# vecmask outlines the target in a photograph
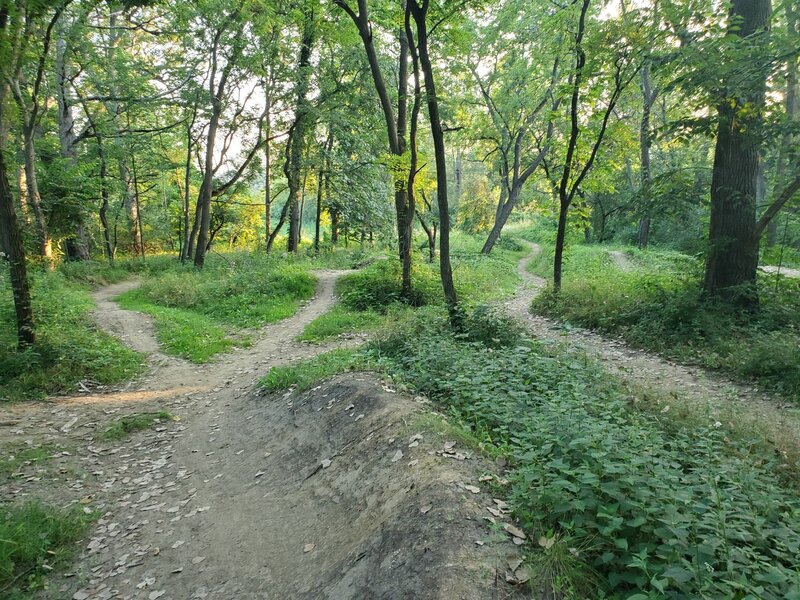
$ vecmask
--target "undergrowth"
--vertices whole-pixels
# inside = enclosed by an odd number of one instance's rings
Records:
[[[105,429],[99,437],[104,440],[118,440],[126,437],[135,432],[150,429],[163,422],[174,418],[168,411],[159,411],[157,412],[139,413],[122,417],[114,421],[110,426]]]
[[[93,303],[88,293],[75,284],[70,282],[60,272],[48,273],[34,271],[31,275],[33,303],[37,336],[36,344],[23,352],[17,352],[13,302],[5,271],[0,274],[0,402],[42,398],[48,395],[74,392],[79,381],[109,385],[127,380],[140,372],[143,367],[142,357],[113,338],[97,330],[92,321],[91,314]]]
[[[569,249],[564,268],[564,280],[560,294],[546,292],[532,303],[535,311],[576,324],[621,336],[630,344],[658,352],[675,359],[725,371],[743,379],[753,379],[790,397],[800,400],[800,281],[782,277],[776,286],[774,276],[762,276],[760,288],[760,310],[754,313],[737,310],[722,302],[702,297],[700,290],[702,266],[700,261],[674,252],[626,250],[634,267],[630,272],[617,269],[610,260],[607,247],[575,245]],[[548,276],[552,256],[546,249],[530,268],[541,275]]]
[[[44,576],[50,571],[68,564],[76,549],[74,543],[81,539],[92,517],[84,513],[80,508],[58,509],[46,506],[38,502],[16,505],[0,505],[0,597],[4,600],[20,600],[31,597],[31,593],[43,587]]]
[[[529,547],[533,582],[555,593],[554,597],[634,599],[757,598],[766,600],[799,597],[800,581],[797,558],[800,553],[800,505],[795,488],[779,475],[786,468],[756,440],[749,440],[746,433],[732,433],[720,422],[682,422],[640,409],[598,366],[576,351],[553,350],[518,335],[500,335],[507,325],[493,315],[476,315],[466,333],[458,338],[448,332],[444,317],[409,318],[374,343],[371,360],[416,391],[426,394],[494,452],[506,453],[511,464],[509,496],[517,518],[533,540],[545,539],[548,543]]]

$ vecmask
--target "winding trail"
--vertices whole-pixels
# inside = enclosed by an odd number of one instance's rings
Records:
[[[0,482],[0,501],[15,502],[34,498],[58,506],[80,506],[99,515],[70,572],[52,576],[49,588],[36,596],[48,600],[280,600],[451,599],[477,600],[515,598],[520,590],[505,583],[510,568],[512,580],[521,560],[507,533],[491,531],[484,519],[493,500],[477,477],[495,469],[469,450],[445,444],[437,435],[414,425],[427,401],[398,393],[369,375],[345,374],[304,394],[262,397],[256,383],[272,368],[355,342],[315,345],[295,341],[306,325],[333,306],[335,280],[345,272],[319,271],[316,296],[289,319],[262,328],[254,345],[218,356],[214,362],[200,366],[160,353],[149,317],[120,308],[112,298],[138,284],[130,281],[96,291],[97,323],[148,357],[150,370],[142,378],[119,389],[4,407],[0,427],[0,448],[46,447],[53,453],[48,461],[20,467],[19,473]],[[101,434],[112,421],[125,415],[166,410],[175,418],[121,440],[103,441]]]
[[[537,244],[521,240],[532,252],[518,263],[518,272],[523,282],[518,294],[505,305],[508,311],[527,326],[537,338],[577,348],[599,362],[609,371],[620,378],[642,401],[657,403],[665,413],[674,410],[705,416],[712,422],[717,420],[756,432],[776,445],[788,460],[795,463],[800,459],[800,406],[776,398],[752,386],[733,382],[721,375],[700,368],[675,363],[657,355],[630,347],[621,339],[611,339],[585,329],[565,326],[558,321],[530,313],[531,301],[547,287],[547,281],[529,272],[527,266],[542,251]]]

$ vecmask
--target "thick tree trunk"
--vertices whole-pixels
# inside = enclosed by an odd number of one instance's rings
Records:
[[[210,239],[211,205],[213,186],[213,162],[216,138],[218,129],[221,110],[221,103],[216,101],[209,124],[206,142],[203,181],[201,185],[195,219],[195,228],[197,232],[197,238],[194,249],[194,265],[199,268],[203,267],[208,244]],[[190,239],[190,248],[192,243]]]
[[[0,248],[3,252],[9,264],[11,285],[15,308],[18,342],[19,349],[23,350],[35,342],[34,322],[24,249],[6,169],[4,153],[0,146]]]
[[[265,209],[265,245],[270,238],[271,230],[271,206],[272,202],[271,179],[271,144],[270,140],[271,134],[271,116],[272,104],[271,91],[269,86],[265,85],[266,92],[265,107],[265,141],[264,148],[265,170],[265,193],[264,197]]]
[[[718,128],[711,188],[711,216],[709,238],[710,247],[706,265],[704,290],[709,294],[722,297],[744,308],[756,308],[758,301],[757,292],[755,287],[758,262],[758,239],[756,235],[756,200],[760,153],[759,129],[763,118],[760,113],[764,106],[766,82],[766,71],[754,69],[744,90],[732,101],[725,99],[718,107]],[[762,33],[768,29],[771,15],[771,0],[733,0],[731,13],[732,25],[728,35],[751,38],[755,44],[766,43],[766,37]],[[746,111],[742,110],[745,105],[750,108]]]
[[[508,196],[507,190],[504,186],[501,190],[501,194],[495,216],[495,220],[492,228],[481,250],[483,254],[490,254],[498,240],[518,200],[518,192],[512,188],[511,196]]]
[[[340,217],[338,209],[332,208],[331,211],[331,242],[333,246],[338,245],[339,241],[339,219]]]
[[[562,203],[559,212],[559,216],[557,230],[557,234],[555,246],[553,284],[554,290],[556,293],[560,292],[562,285],[562,276],[563,256],[565,243],[568,212],[569,206]]]

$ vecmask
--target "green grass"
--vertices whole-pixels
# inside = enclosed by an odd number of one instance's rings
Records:
[[[42,588],[45,575],[51,570],[66,566],[76,551],[75,543],[82,538],[92,517],[83,513],[80,508],[56,509],[36,502],[18,505],[0,505],[0,597],[4,600],[20,600],[30,597],[35,590]]]
[[[0,270],[0,401],[16,401],[42,398],[48,395],[75,392],[78,381],[86,381],[109,385],[128,380],[142,371],[145,362],[140,355],[94,327],[91,316],[93,304],[89,294],[58,272],[53,273],[33,272],[31,277],[33,302],[37,329],[37,343],[22,353],[17,351],[13,303],[6,272]]]
[[[150,429],[163,422],[174,418],[169,412],[165,411],[140,413],[122,417],[116,420],[107,428],[102,433],[99,437],[103,440],[118,440],[126,437],[137,431]]]
[[[796,483],[800,465],[787,466],[766,441],[701,415],[685,420],[653,410],[628,395],[616,380],[579,351],[546,347],[519,335],[497,336],[497,320],[478,326],[479,317],[473,317],[473,337],[455,337],[448,331],[445,317],[428,314],[410,318],[376,340],[371,350],[373,362],[413,390],[428,396],[448,415],[448,422],[465,428],[488,453],[506,456],[510,464],[508,496],[516,517],[532,541],[527,547],[535,598],[550,592],[561,598],[653,599],[658,598],[795,598],[800,591],[799,553],[800,505]],[[537,543],[542,537],[553,541],[547,550]]]
[[[223,260],[218,257],[201,272],[189,267],[180,267],[145,279],[139,287],[123,294],[117,299],[124,308],[149,313],[154,319],[157,337],[166,353],[182,357],[200,364],[208,362],[216,355],[232,348],[249,344],[248,336],[242,334],[242,329],[258,327],[290,317],[297,311],[303,301],[312,297],[316,286],[315,279],[299,259],[286,261],[279,258],[257,254],[235,254]]]
[[[367,364],[363,360],[362,353],[356,349],[337,349],[290,366],[280,367],[273,367],[269,372],[259,383],[262,388],[270,392],[293,388],[299,391],[310,389],[316,382],[344,372],[366,368]]]
[[[227,351],[236,346],[245,346],[250,342],[245,338],[235,338],[230,335],[227,329],[206,316],[182,309],[162,307],[140,300],[134,290],[117,298],[118,303],[125,309],[146,313],[153,317],[157,339],[165,353],[184,358],[198,364],[208,363],[216,355]]]
[[[373,311],[356,311],[340,306],[336,306],[329,311],[308,324],[298,339],[302,341],[317,342],[323,342],[347,333],[353,333],[374,331],[384,322],[385,317]]]
[[[558,296],[548,291],[532,303],[534,311],[587,327],[623,337],[629,344],[657,352],[674,359],[724,371],[744,380],[754,380],[791,398],[800,399],[800,281],[783,278],[777,287],[769,276],[762,277],[760,287],[761,309],[755,314],[738,311],[723,303],[701,297],[702,264],[700,260],[670,251],[649,250],[645,252],[623,247],[635,269],[623,272],[615,267],[608,255],[609,246],[572,245],[566,253],[562,291]],[[552,250],[546,246],[541,256],[529,266],[532,271],[547,278],[551,268]]]

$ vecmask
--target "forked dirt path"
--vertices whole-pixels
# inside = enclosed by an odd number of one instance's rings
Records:
[[[81,545],[75,564],[65,575],[55,575],[39,597],[54,600],[158,599],[167,600],[211,599],[230,600],[504,599],[517,596],[521,589],[505,582],[525,575],[518,571],[522,558],[502,524],[512,524],[502,505],[494,504],[486,483],[496,469],[470,450],[420,425],[427,401],[398,394],[369,374],[343,375],[304,394],[261,395],[255,384],[270,368],[317,354],[336,345],[316,346],[295,341],[302,328],[333,305],[335,281],[343,272],[318,272],[317,296],[288,320],[264,328],[254,346],[227,354],[202,367],[160,353],[147,316],[121,309],[111,298],[137,284],[128,282],[97,291],[98,324],[148,355],[150,370],[145,377],[119,390],[3,407],[0,443],[5,450],[46,445],[51,460],[21,466],[9,479],[0,481],[0,501],[19,501],[35,498],[60,506],[77,505],[100,516]],[[177,418],[118,441],[103,441],[100,435],[111,421],[123,415],[167,410]]]
[[[547,281],[527,271],[527,266],[541,251],[538,245],[520,239],[532,252],[518,263],[518,273],[524,282],[516,296],[506,304],[508,311],[527,325],[537,338],[578,348],[616,375],[644,401],[658,403],[664,413],[675,411],[687,411],[696,416],[706,415],[711,424],[717,421],[757,432],[782,450],[787,460],[796,464],[800,457],[800,407],[775,398],[753,386],[739,384],[701,368],[682,365],[629,346],[622,340],[605,337],[586,329],[567,327],[555,320],[532,314],[530,308],[532,300],[547,287]]]

